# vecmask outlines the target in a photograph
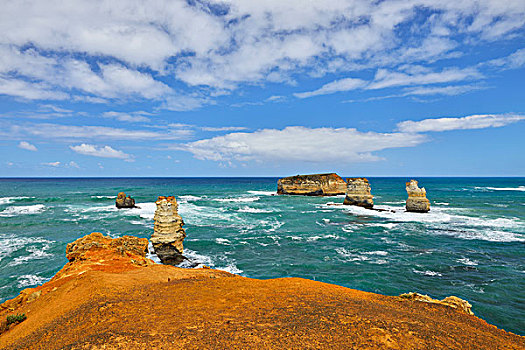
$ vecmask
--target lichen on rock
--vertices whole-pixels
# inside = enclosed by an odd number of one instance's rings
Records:
[[[154,215],[154,232],[150,239],[156,253],[163,264],[178,265],[185,259],[183,255],[183,241],[186,236],[185,230],[181,227],[185,224],[177,211],[178,205],[174,196],[159,196],[156,202],[157,208]]]
[[[346,196],[343,204],[347,205],[351,205],[358,206],[370,209],[373,207],[373,197],[371,194],[371,190],[369,182],[366,178],[347,178],[347,187]]]
[[[340,176],[334,173],[329,173],[325,174],[298,175],[282,178],[278,180],[277,193],[281,195],[294,195],[317,196],[331,196],[345,194],[346,190],[346,183]]]
[[[417,180],[411,180],[406,183],[406,190],[408,194],[408,198],[406,202],[406,211],[411,212],[419,212],[424,213],[430,211],[430,203],[426,196],[426,192],[425,188],[419,188]]]

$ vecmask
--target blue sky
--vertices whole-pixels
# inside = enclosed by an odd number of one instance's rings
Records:
[[[92,1],[47,1],[3,2],[0,24],[0,176],[279,176],[303,173],[334,171],[346,176],[525,176],[525,4],[524,0],[487,1],[336,1],[150,1]]]

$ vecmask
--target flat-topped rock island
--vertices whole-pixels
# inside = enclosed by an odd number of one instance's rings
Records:
[[[340,176],[335,173],[327,173],[323,174],[299,175],[282,178],[278,180],[277,193],[280,195],[293,195],[316,196],[327,196],[344,195],[346,192],[347,184]]]

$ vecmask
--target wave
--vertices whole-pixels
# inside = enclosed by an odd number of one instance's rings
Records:
[[[27,275],[22,275],[17,278],[17,286],[18,288],[22,288],[32,286],[40,285],[48,281],[50,279],[36,275],[30,274],[25,274]]]
[[[261,198],[259,197],[236,197],[234,198],[218,198],[214,199],[215,201],[224,202],[254,202],[259,200]]]
[[[91,198],[102,199],[116,199],[117,197],[118,196],[111,195],[107,196],[109,195],[92,195]]]
[[[418,274],[427,276],[436,277],[442,277],[442,275],[441,273],[429,270],[422,271],[414,269],[413,268],[413,272]]]
[[[12,217],[20,215],[37,214],[41,213],[45,210],[45,206],[41,204],[35,204],[37,205],[21,206],[15,206],[9,207],[4,210],[0,212],[0,217]]]
[[[525,190],[525,186],[520,186],[516,187],[485,187],[486,189],[494,191],[519,191],[524,192]]]
[[[38,260],[52,257],[54,255],[47,252],[51,245],[46,243],[42,247],[32,246],[26,248],[26,251],[30,253],[30,255],[22,256],[14,258],[7,266],[13,266],[20,265],[33,260]]]
[[[191,195],[183,195],[176,198],[181,202],[195,201],[203,199],[203,197]]]
[[[276,191],[265,191],[255,190],[254,190],[247,191],[247,192],[254,195],[273,196],[278,194],[277,193]]]
[[[50,244],[55,242],[42,238],[44,237],[21,237],[11,234],[0,234],[0,261],[9,256],[13,253],[23,248],[28,245],[40,244],[45,245]]]
[[[239,209],[238,208],[238,212],[247,213],[270,213],[274,212],[272,210],[268,210],[256,208],[250,207],[243,207]]]
[[[12,203],[15,201],[23,200],[25,199],[36,198],[34,197],[28,197],[20,196],[18,197],[0,197],[0,205],[3,205]]]
[[[216,238],[215,241],[217,244],[226,245],[231,245],[231,243],[228,239],[222,238]]]
[[[244,271],[240,269],[232,262],[227,265],[228,266],[222,267],[217,267],[214,269],[225,271],[234,274],[239,274],[243,272]]]

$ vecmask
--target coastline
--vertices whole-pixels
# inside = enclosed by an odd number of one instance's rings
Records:
[[[425,349],[431,347],[492,349],[495,343],[501,348],[518,349],[525,347],[525,338],[497,328],[476,317],[448,306],[365,292],[334,285],[297,278],[257,280],[207,268],[197,269],[184,269],[166,265],[155,264],[145,257],[144,247],[148,244],[147,240],[128,236],[114,239],[91,233],[68,246],[68,264],[50,281],[41,286],[24,291],[15,299],[4,303],[0,315],[3,319],[7,314],[24,313],[28,318],[0,335],[0,347],[10,349],[60,349],[109,348],[144,349],[178,346],[191,349],[204,348],[354,348],[358,349],[401,348]]]

